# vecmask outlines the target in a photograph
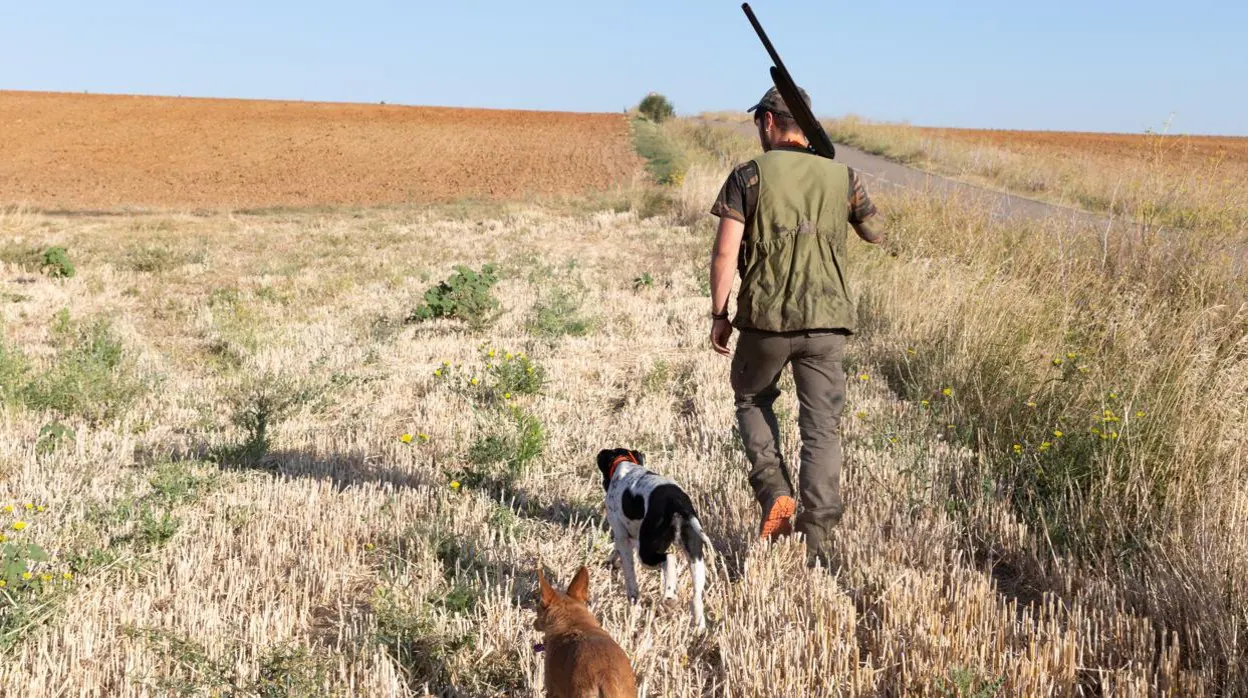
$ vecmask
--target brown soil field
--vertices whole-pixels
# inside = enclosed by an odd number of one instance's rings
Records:
[[[918,127],[919,131],[928,135],[975,143],[984,143],[1013,149],[1033,147],[1053,151],[1076,151],[1082,154],[1092,153],[1115,156],[1137,156],[1157,151],[1163,154],[1180,154],[1206,158],[1218,158],[1233,162],[1248,163],[1248,137],[1189,135],[1155,135],[1076,132],[969,129]]]
[[[224,209],[326,205],[371,205],[570,195],[599,191],[630,181],[641,165],[631,146],[628,120],[624,114],[594,114],[382,105],[0,91],[0,204],[50,209],[111,209],[115,208]]]

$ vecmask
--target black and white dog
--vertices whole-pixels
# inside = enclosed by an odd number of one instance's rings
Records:
[[[699,630],[705,629],[703,594],[706,579],[704,551],[712,545],[704,533],[689,496],[672,481],[646,469],[644,454],[627,449],[600,450],[597,458],[603,479],[608,520],[625,579],[626,592],[630,601],[637,602],[639,594],[634,563],[635,553],[648,569],[662,566],[664,599],[673,599],[676,595],[676,560],[667,551],[677,541],[691,569],[693,581],[693,615]]]

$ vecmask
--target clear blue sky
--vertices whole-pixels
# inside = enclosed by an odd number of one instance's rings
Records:
[[[617,112],[654,89],[667,95],[684,115],[704,110],[745,109],[769,84],[767,57],[736,2],[572,2],[310,2],[217,0],[210,2],[0,0],[0,89],[15,89],[364,102]],[[819,3],[760,0],[751,4],[795,77],[812,95],[816,112],[827,116],[854,113],[873,119],[948,126],[1137,132],[1162,128],[1172,113],[1172,132],[1248,135],[1248,3],[1241,0],[1171,2],[1086,0],[1019,3],[1008,0],[949,2],[843,0]]]

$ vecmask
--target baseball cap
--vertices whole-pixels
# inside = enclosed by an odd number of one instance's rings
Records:
[[[791,117],[792,115],[776,87],[771,86],[757,104],[746,110],[748,112],[760,109]],[[798,86],[798,92],[809,109],[811,103],[809,94],[803,89]]]

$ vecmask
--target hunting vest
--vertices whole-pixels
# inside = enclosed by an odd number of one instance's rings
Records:
[[[772,150],[755,159],[760,181],[757,208],[744,233],[739,269],[742,278],[734,323],[737,328],[777,332],[822,329],[841,329],[852,333],[856,331],[856,312],[846,277],[845,254],[848,229],[848,201],[849,173],[845,165],[803,152]]]

